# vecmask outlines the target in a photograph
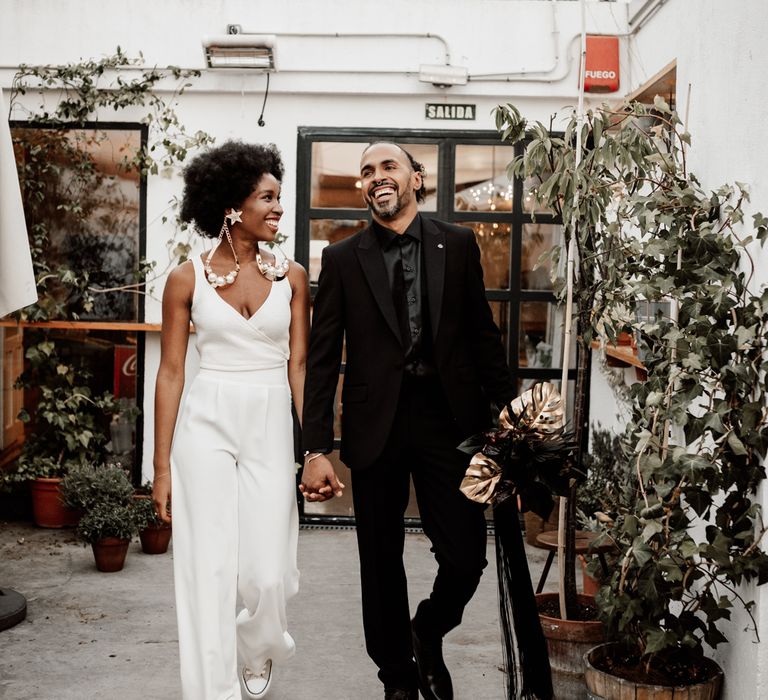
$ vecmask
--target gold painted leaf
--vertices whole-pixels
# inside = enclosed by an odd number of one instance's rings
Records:
[[[531,434],[535,436],[546,437],[563,432],[564,420],[562,399],[556,386],[549,382],[539,382],[504,407],[499,418],[501,427],[515,432],[519,434]]]
[[[460,486],[460,490],[471,500],[481,503],[489,503],[493,497],[495,488],[501,477],[502,471],[500,466],[492,459],[478,452],[472,458]]]

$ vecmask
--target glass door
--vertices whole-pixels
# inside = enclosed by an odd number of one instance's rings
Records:
[[[549,262],[538,262],[560,240],[563,230],[552,213],[537,208],[535,194],[536,182],[509,181],[506,169],[515,154],[515,147],[500,145],[496,132],[419,131],[407,130],[335,129],[301,127],[299,131],[298,146],[296,259],[308,268],[313,296],[316,290],[323,248],[363,229],[371,220],[360,193],[359,164],[362,151],[372,141],[389,140],[402,145],[426,168],[427,199],[420,206],[421,214],[472,228],[480,248],[487,298],[503,337],[510,369],[520,391],[543,379],[559,383],[562,351],[562,312],[555,303]],[[345,521],[353,516],[349,472],[337,457],[340,442],[341,390],[345,374],[342,364],[336,406],[336,444],[331,457],[342,479],[348,486],[344,497],[319,504],[301,503],[305,517]],[[414,498],[407,513],[418,524]],[[568,387],[573,388],[574,372]]]

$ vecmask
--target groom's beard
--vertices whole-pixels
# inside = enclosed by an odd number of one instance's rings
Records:
[[[397,187],[393,186],[397,195],[394,199],[384,203],[380,203],[371,194],[366,194],[365,201],[374,214],[381,219],[386,220],[395,218],[410,202],[413,196],[413,192],[409,189],[401,193]]]

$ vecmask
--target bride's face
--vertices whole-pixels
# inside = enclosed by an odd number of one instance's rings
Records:
[[[281,184],[272,174],[267,173],[261,177],[251,194],[244,200],[241,206],[241,222],[236,222],[229,227],[240,235],[245,235],[261,241],[273,241],[278,231],[280,219],[283,213],[283,208],[280,202]]]

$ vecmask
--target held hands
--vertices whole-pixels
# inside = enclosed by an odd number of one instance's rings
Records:
[[[334,496],[341,497],[345,486],[338,478],[330,461],[325,455],[306,457],[302,475],[302,480],[299,488],[305,499],[311,502],[320,502],[328,500]]]
[[[169,468],[168,471],[158,472],[153,481],[152,498],[158,515],[164,523],[171,524],[171,476]]]

